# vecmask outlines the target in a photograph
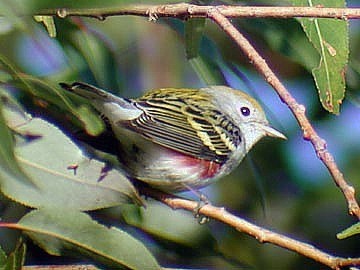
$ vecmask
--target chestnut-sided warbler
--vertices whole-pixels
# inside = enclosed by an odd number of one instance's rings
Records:
[[[134,99],[121,98],[85,83],[76,82],[72,84],[59,83],[63,88],[89,100],[112,130],[118,141],[117,157],[123,169],[130,177],[144,182],[155,188],[171,192],[201,188],[230,173],[239,164],[255,143],[265,136],[285,138],[283,134],[270,127],[263,110],[257,101],[245,93],[225,86],[211,86],[199,89],[184,89],[166,88],[150,91],[140,98]]]

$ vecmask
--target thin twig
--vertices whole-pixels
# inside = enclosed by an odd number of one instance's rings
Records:
[[[62,18],[69,16],[83,16],[94,17],[100,19],[104,19],[109,16],[122,15],[128,15],[145,16],[151,19],[155,19],[159,17],[174,17],[178,18],[199,17],[208,17],[208,10],[213,8],[213,6],[201,6],[184,3],[178,4],[152,5],[123,5],[118,7],[100,8],[94,8],[88,9],[82,8],[78,9],[70,8],[48,9],[39,11],[38,15],[56,15]],[[217,8],[221,14],[227,17],[238,18],[244,17],[249,18],[261,17],[274,18],[314,17],[321,18],[355,19],[360,17],[360,8],[327,8],[319,6],[317,7],[284,7],[273,6],[269,7],[251,6],[229,6],[219,5]]]
[[[234,228],[239,231],[250,235],[255,238],[261,243],[271,243],[295,252],[325,265],[333,269],[342,269],[340,267],[360,265],[360,258],[343,258],[334,256],[324,252],[311,245],[302,242],[263,228],[247,221],[230,213],[223,208],[216,207],[208,204],[199,209],[199,214],[204,215],[212,219],[217,220]],[[198,202],[181,198],[148,188],[141,188],[141,193],[149,197],[151,197],[165,204],[174,209],[182,209],[192,211],[198,207]]]
[[[232,38],[245,54],[258,71],[265,79],[276,91],[284,103],[286,103],[296,118],[303,131],[303,136],[305,140],[309,140],[312,144],[320,160],[326,165],[336,184],[342,191],[347,201],[350,215],[355,215],[360,220],[360,208],[356,200],[355,193],[355,189],[347,183],[341,171],[339,170],[333,157],[327,149],[325,140],[320,137],[314,129],[305,114],[305,107],[296,101],[267,64],[265,60],[260,55],[251,44],[215,6],[214,8],[209,9],[208,16],[216,23]]]

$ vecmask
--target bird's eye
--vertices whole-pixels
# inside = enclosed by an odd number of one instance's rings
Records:
[[[250,109],[247,107],[242,107],[241,106],[240,111],[243,116],[249,116],[250,114]]]

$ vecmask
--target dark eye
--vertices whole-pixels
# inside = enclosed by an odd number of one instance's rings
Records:
[[[247,107],[242,107],[240,108],[240,112],[241,112],[243,116],[249,116],[250,114],[250,109]]]

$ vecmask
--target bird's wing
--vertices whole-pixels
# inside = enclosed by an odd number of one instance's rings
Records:
[[[220,163],[225,162],[231,153],[241,142],[241,134],[240,129],[223,114],[218,110],[207,93],[194,89],[184,89],[181,91],[170,88],[152,91],[140,98],[134,101],[134,105],[145,112],[140,116],[124,123],[128,128],[161,145],[179,152],[199,158],[209,160],[214,160]]]

